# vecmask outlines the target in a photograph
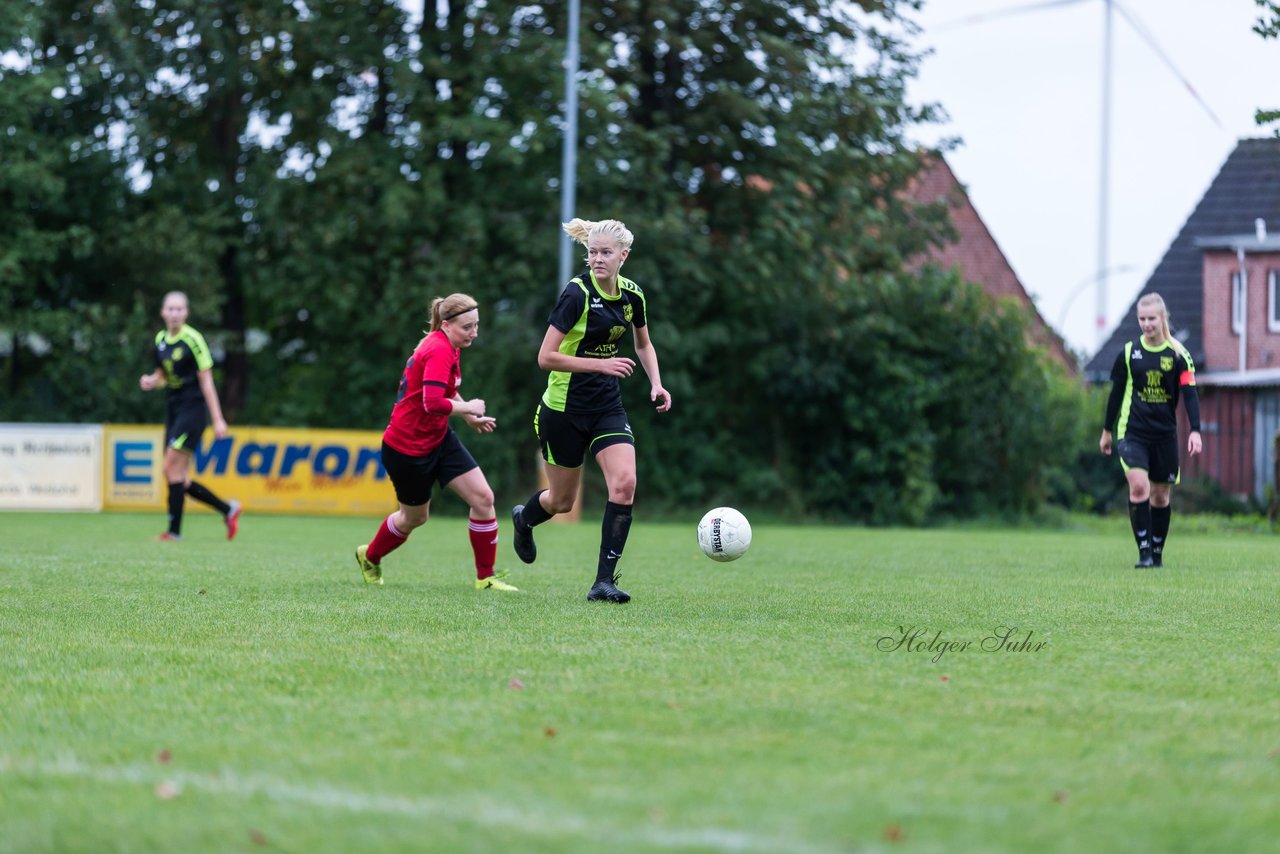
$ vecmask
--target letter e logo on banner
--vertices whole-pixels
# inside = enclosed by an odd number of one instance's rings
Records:
[[[149,484],[152,480],[152,443],[144,442],[117,442],[115,446],[113,478],[115,482],[122,483]]]

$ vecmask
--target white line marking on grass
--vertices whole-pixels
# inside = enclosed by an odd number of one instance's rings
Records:
[[[246,775],[224,768],[205,773],[153,767],[148,765],[96,766],[84,763],[74,756],[62,756],[50,761],[22,760],[0,755],[0,776],[64,777],[112,783],[152,786],[176,785],[178,794],[187,789],[245,799],[260,796],[276,802],[343,810],[353,813],[442,818],[465,824],[511,827],[542,836],[570,835],[602,843],[609,839],[669,848],[711,848],[728,851],[756,851],[821,852],[835,849],[791,839],[764,838],[747,832],[718,828],[689,829],[645,827],[632,830],[600,827],[600,823],[569,815],[550,817],[547,810],[529,811],[462,797],[450,798],[372,794],[325,784],[301,785],[254,775]]]

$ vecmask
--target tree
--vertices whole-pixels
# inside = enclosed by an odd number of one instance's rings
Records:
[[[48,45],[35,5],[7,4],[0,13],[0,41],[5,59],[0,75],[0,159],[5,168],[0,186],[0,331],[7,340],[4,366],[6,393],[0,396],[0,418],[23,420],[95,419],[104,416],[122,380],[103,366],[118,364],[130,348],[121,336],[139,328],[141,317],[113,284],[119,269],[110,234],[125,201],[123,173],[109,155],[85,143],[85,118],[77,109],[59,51]]]
[[[1272,0],[1255,0],[1256,4],[1263,11],[1252,29],[1264,39],[1271,39],[1280,38],[1280,5]],[[1280,109],[1259,109],[1256,113],[1256,122],[1260,125],[1272,124],[1280,121]],[[1280,127],[1276,127],[1276,133],[1280,136]]]
[[[13,236],[0,263],[18,281],[3,323],[25,335],[64,311],[79,335],[126,363],[142,358],[161,293],[174,287],[189,291],[197,320],[220,355],[223,397],[240,422],[378,428],[384,425],[401,364],[424,327],[430,298],[462,290],[481,301],[483,335],[466,359],[467,394],[485,397],[504,430],[472,441],[496,490],[524,492],[536,450],[528,422],[545,378],[534,362],[555,286],[565,2],[532,5],[500,0],[432,3],[421,17],[388,0],[325,3],[30,0],[0,13],[1,46],[27,56],[0,97],[13,97],[20,127],[0,147],[26,170],[8,187]],[[626,273],[644,287],[674,411],[660,419],[650,411],[639,376],[626,383],[647,502],[679,507],[718,501],[833,517],[919,523],[940,513],[1025,509],[1044,493],[1044,443],[1057,433],[1028,426],[1056,415],[1052,381],[1022,346],[1020,315],[938,271],[919,276],[902,268],[944,230],[945,210],[909,206],[902,191],[922,163],[907,132],[934,112],[907,104],[904,87],[916,67],[906,15],[918,2],[619,0],[584,9],[578,216],[623,218],[638,236]],[[75,417],[114,417],[139,403],[119,387],[137,374],[95,361],[89,375],[76,374],[68,343],[8,361],[11,387],[50,406],[92,399]],[[42,214],[26,222],[16,213],[38,196]]]

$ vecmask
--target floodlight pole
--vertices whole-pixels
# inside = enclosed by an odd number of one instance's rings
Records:
[[[1107,286],[1107,273],[1109,269],[1109,189],[1112,56],[1112,0],[1104,0],[1105,15],[1103,56],[1101,128],[1098,233],[1098,241],[1096,269],[1101,273],[1098,279],[1095,325],[1096,343],[1099,349],[1105,344],[1107,333],[1108,297]]]
[[[561,222],[567,222],[573,218],[576,192],[576,158],[578,111],[577,77],[579,66],[579,36],[580,0],[570,0],[565,67],[566,73],[563,153],[561,184]],[[556,296],[569,278],[572,262],[573,240],[566,235],[560,234],[559,275],[555,285]]]

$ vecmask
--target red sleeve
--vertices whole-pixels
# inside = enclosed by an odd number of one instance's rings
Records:
[[[429,342],[429,346],[424,350],[424,360],[422,378],[423,383],[435,383],[447,388],[451,379],[453,356],[452,348],[447,344],[447,339],[443,339],[443,333],[432,333],[432,338]]]
[[[453,410],[453,401],[445,397],[446,388],[437,382],[424,382],[422,389],[422,398],[424,410],[430,414],[438,414],[449,415]]]

